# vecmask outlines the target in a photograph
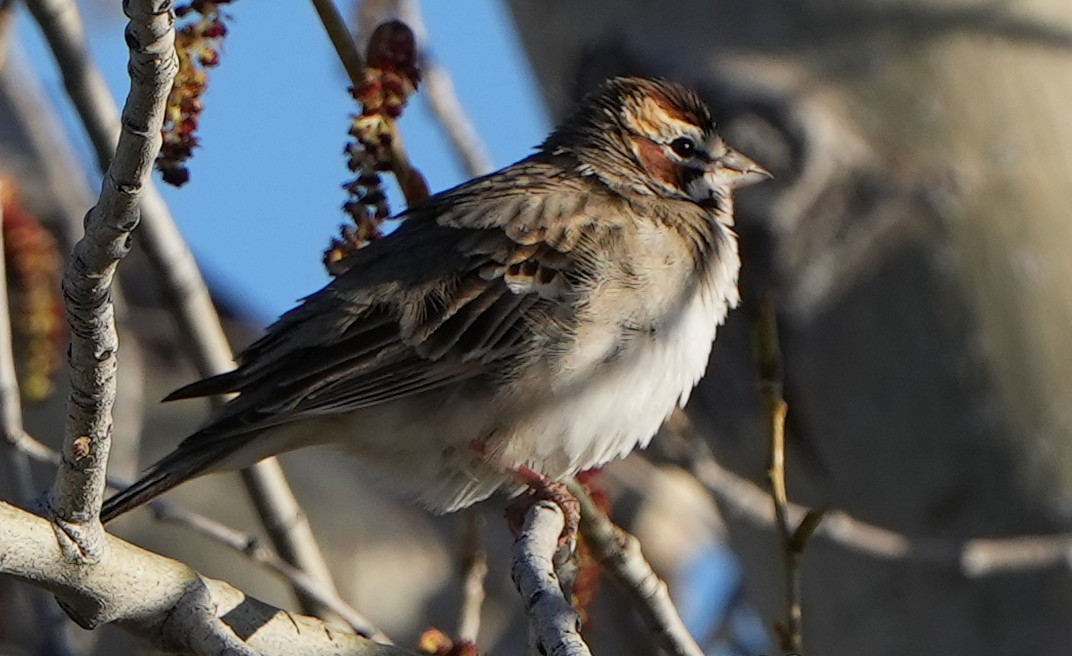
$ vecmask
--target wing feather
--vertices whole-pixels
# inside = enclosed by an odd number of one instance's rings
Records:
[[[587,199],[594,193],[593,182],[566,171],[560,164],[531,158],[514,166],[517,171],[479,178],[437,195],[408,212],[396,232],[351,255],[347,271],[285,315],[240,356],[237,370],[183,387],[168,398],[181,398],[224,391],[239,393],[206,427],[183,442],[179,449],[195,449],[263,428],[308,417],[347,412],[419,394],[478,377],[495,378],[510,370],[510,359],[528,356],[540,320],[575,302],[569,263],[588,260],[580,250],[587,232],[612,229],[617,218],[612,203],[604,203],[605,211],[593,212]]]

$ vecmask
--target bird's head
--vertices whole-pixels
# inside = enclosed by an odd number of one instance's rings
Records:
[[[716,208],[726,199],[732,190],[771,177],[766,170],[724,142],[716,132],[710,110],[695,92],[681,85],[663,80],[627,77],[609,79],[583,100],[571,116],[564,121],[541,146],[542,151],[554,154],[568,153],[575,156],[583,173],[597,176],[611,187],[655,196],[681,199]]]

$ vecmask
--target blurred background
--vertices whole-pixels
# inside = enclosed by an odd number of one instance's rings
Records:
[[[750,333],[763,300],[773,302],[781,332],[789,413],[789,498],[810,506],[838,509],[911,540],[913,548],[885,550],[833,531],[813,537],[802,560],[805,654],[1064,654],[1072,640],[1072,588],[1067,557],[1049,558],[1072,524],[1072,185],[1072,6],[1065,0],[813,0],[803,3],[739,0],[613,0],[365,2],[368,13],[406,17],[435,61],[445,67],[496,168],[523,157],[583,93],[608,76],[627,73],[668,77],[696,87],[713,106],[726,139],[775,173],[775,180],[739,197],[743,304],[720,333],[708,374],[687,410],[703,444],[724,468],[717,481],[695,475],[696,449],[671,433],[601,475],[618,521],[637,534],[696,635],[711,655],[776,653],[773,626],[785,613],[778,538],[750,495],[766,483],[766,419],[754,369]],[[228,35],[210,84],[190,183],[163,192],[213,288],[236,348],[248,343],[266,323],[327,281],[320,255],[343,218],[344,147],[352,103],[346,80],[310,4],[238,2],[226,5]],[[450,631],[461,595],[457,563],[465,517],[434,518],[365,484],[355,465],[312,449],[283,459],[345,596],[403,645],[433,623]],[[15,180],[22,200],[66,253],[100,183],[90,149],[63,91],[61,77],[33,21],[19,8],[0,75],[0,174]],[[143,257],[136,251],[121,268],[123,343],[114,470],[130,476],[195,427],[206,408],[194,403],[160,406],[156,399],[193,377]],[[115,523],[121,534],[279,605],[293,605],[287,588],[240,558],[180,529],[158,526],[141,513]],[[491,654],[523,654],[525,627],[509,576],[501,502],[481,507],[491,568],[480,645]],[[468,178],[419,93],[401,123],[411,157],[436,192]],[[32,376],[41,351],[62,345],[21,332],[22,371],[41,393],[25,393],[28,427],[41,439],[57,444],[64,392],[62,369]],[[597,654],[653,654],[642,626],[610,584],[600,586],[586,634]],[[118,99],[126,94],[125,48],[118,2],[80,1],[94,55]],[[214,477],[176,491],[171,498],[254,532],[258,527],[236,479]],[[27,609],[26,592],[0,580],[0,652],[35,653],[42,641],[17,619]],[[78,637],[100,653],[136,647],[116,630]],[[1005,551],[961,551],[968,540],[1000,538]],[[342,3],[356,24],[357,6]]]

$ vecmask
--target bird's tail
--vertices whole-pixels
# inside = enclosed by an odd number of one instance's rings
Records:
[[[143,476],[129,487],[119,492],[104,502],[100,515],[101,521],[106,523],[124,513],[148,502],[167,491],[188,480],[205,473],[234,450],[235,444],[219,445],[214,448],[184,449],[181,447],[158,462]]]

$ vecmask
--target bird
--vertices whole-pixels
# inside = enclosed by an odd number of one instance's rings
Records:
[[[229,393],[235,396],[134,484],[106,501],[101,516],[105,522],[192,478],[216,471],[239,469],[267,457],[314,444],[338,444],[386,484],[440,514],[466,507],[500,491],[516,495],[526,487],[516,474],[522,470],[554,482],[645,448],[672,410],[684,404],[705,370],[718,328],[738,301],[739,262],[732,191],[768,178],[769,172],[720,138],[709,108],[695,91],[666,79],[619,77],[602,82],[527,158],[434,195],[404,211],[397,229],[348,256],[348,269],[283,315],[237,358],[237,368],[179,388],[165,401]]]

